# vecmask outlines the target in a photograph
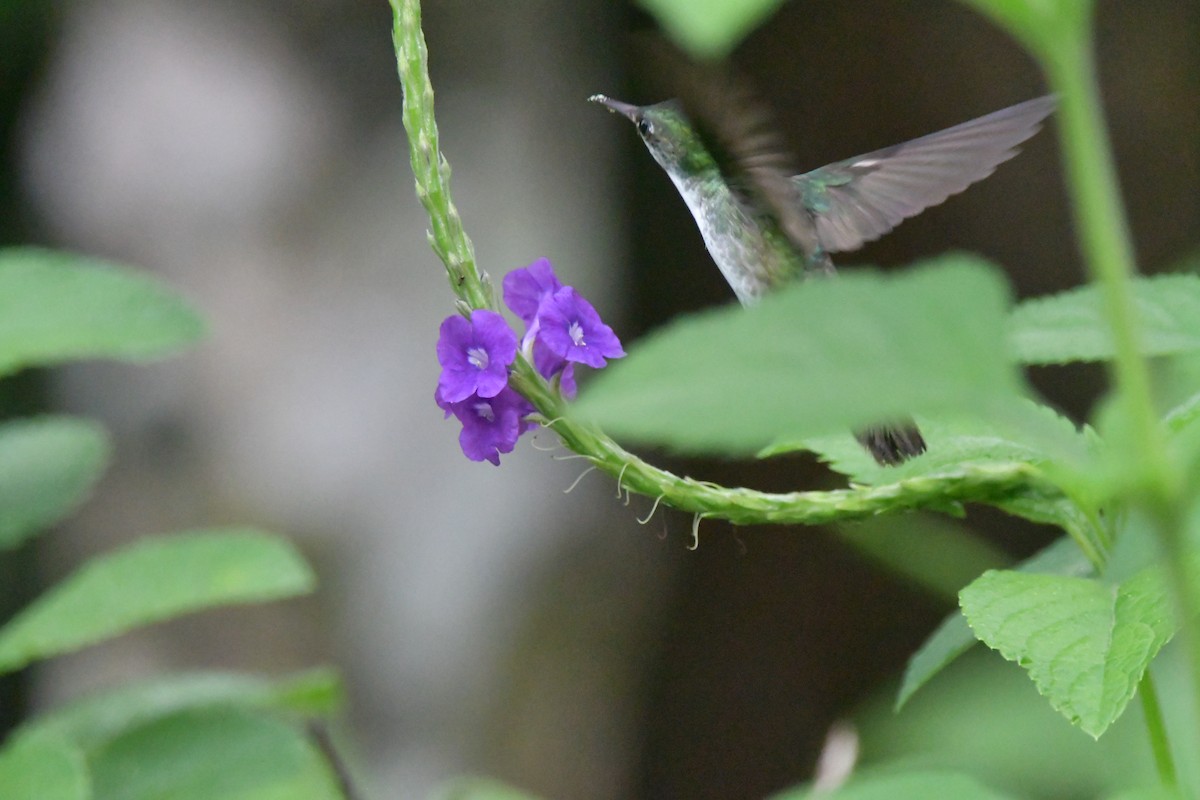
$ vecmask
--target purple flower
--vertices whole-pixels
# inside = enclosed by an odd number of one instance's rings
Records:
[[[533,345],[533,363],[536,370],[547,380],[559,375],[559,387],[562,395],[568,399],[572,399],[576,396],[577,388],[574,373],[574,364],[553,352],[539,339],[535,339]]]
[[[539,326],[537,337],[552,353],[568,361],[582,363],[595,369],[606,366],[606,358],[617,358],[625,355],[618,339],[610,327],[604,324],[592,305],[578,295],[574,288],[566,286],[543,298],[536,315],[536,321]]]
[[[475,394],[483,398],[495,397],[507,386],[508,366],[515,360],[518,339],[502,316],[492,310],[472,310],[470,320],[454,315],[443,321],[437,345],[437,356],[442,369],[438,385],[439,396],[447,403],[459,402]]]
[[[527,267],[511,271],[503,278],[503,295],[505,304],[524,321],[527,326],[532,326],[542,300],[562,287],[549,260],[545,258],[540,258]]]
[[[440,391],[434,395],[439,405],[448,415],[453,414],[463,425],[459,440],[463,453],[473,461],[489,461],[495,465],[499,465],[500,454],[512,451],[520,435],[534,425],[523,418],[534,411],[533,406],[511,388],[505,387],[493,397],[487,398],[473,395],[461,401],[447,402]]]
[[[468,319],[456,315],[443,321],[436,349],[442,369],[435,396],[438,406],[461,422],[460,445],[469,459],[499,464],[501,454],[511,452],[521,434],[536,426],[526,418],[535,412],[533,405],[508,386],[508,369],[515,359],[518,346],[517,337],[500,315],[490,310],[474,310]],[[562,286],[548,260],[542,258],[524,268],[511,271],[503,281],[504,303],[525,322],[526,330],[519,347],[544,379],[557,379],[559,390],[568,399],[576,394],[575,363],[602,368],[608,359],[625,355],[614,332],[601,321],[595,309],[572,288]]]

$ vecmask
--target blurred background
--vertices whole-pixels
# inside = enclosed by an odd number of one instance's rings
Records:
[[[3,723],[102,687],[175,669],[232,668],[277,673],[325,662],[339,666],[350,692],[343,739],[371,797],[419,798],[453,775],[486,773],[554,798],[756,798],[809,778],[830,724],[854,717],[863,732],[863,759],[952,757],[1029,796],[1066,797],[1107,772],[1141,769],[1146,755],[1123,721],[1099,748],[1046,709],[1018,670],[977,652],[892,719],[889,694],[907,658],[953,605],[952,597],[892,576],[831,531],[786,528],[738,529],[706,520],[693,553],[690,517],[651,508],[648,500],[618,501],[615,483],[573,461],[544,433],[494,466],[467,462],[433,402],[436,326],[454,308],[409,175],[387,4],[383,0],[21,0],[0,3],[0,243],[60,246],[142,266],[180,289],[209,319],[209,339],[188,355],[144,368],[96,364],[28,376],[2,388],[7,413],[57,408],[101,419],[116,435],[115,461],[93,498],[64,528],[3,565],[5,614],[89,556],[144,534],[228,522],[256,523],[289,534],[315,563],[323,588],[308,601],[208,614],[128,636],[2,685]],[[443,147],[454,168],[453,192],[481,263],[493,278],[547,255],[627,342],[680,313],[732,300],[683,205],[627,123],[584,101],[596,91],[641,104],[662,99],[630,37],[653,24],[632,5],[594,0],[429,0],[424,11]],[[797,161],[807,169],[937,130],[1045,92],[1033,63],[986,19],[953,0],[795,0],[748,37],[732,60],[771,104]],[[1097,60],[1140,263],[1148,270],[1169,269],[1195,247],[1200,204],[1200,6],[1191,0],[1099,1]],[[1048,293],[1081,281],[1052,124],[991,178],[839,263],[897,265],[955,248],[978,251],[1009,268],[1018,296]],[[837,480],[802,457],[758,464],[688,461],[653,454],[662,465],[701,478],[768,489],[832,486]],[[963,524],[989,543],[997,563],[1036,551],[1053,533],[974,511]],[[1049,401],[1082,420],[1104,382],[1100,370],[1073,367],[1032,376]]]

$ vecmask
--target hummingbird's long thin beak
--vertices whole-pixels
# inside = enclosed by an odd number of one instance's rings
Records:
[[[641,109],[636,106],[612,99],[602,94],[596,94],[588,98],[589,102],[594,102],[599,103],[605,106],[611,111],[619,114],[633,121]]]

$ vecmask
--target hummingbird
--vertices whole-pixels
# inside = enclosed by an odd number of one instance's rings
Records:
[[[740,114],[711,115],[703,120],[711,130],[694,127],[678,100],[637,107],[597,93],[589,99],[630,120],[650,153],[670,178],[694,217],[709,253],[742,305],[752,305],[765,294],[798,279],[835,273],[830,254],[851,251],[882,236],[902,222],[991,174],[998,165],[1017,154],[1017,146],[1035,134],[1057,103],[1054,95],[1036,98],[938,132],[794,175],[774,133],[762,126],[762,114],[743,108]],[[855,435],[880,465],[895,465],[925,451],[926,445],[914,422],[873,426]]]

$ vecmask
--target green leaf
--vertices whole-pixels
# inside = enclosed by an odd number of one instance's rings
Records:
[[[904,578],[950,601],[955,601],[961,588],[987,569],[1007,566],[1012,561],[1003,552],[970,530],[947,519],[928,514],[910,514],[899,516],[869,519],[858,523],[842,525],[837,528],[838,536],[871,560],[881,565],[891,573]]]
[[[697,59],[721,58],[731,52],[746,35],[782,4],[782,0],[640,0],[640,4],[658,19],[666,33],[681,47]]]
[[[142,360],[166,355],[197,339],[204,330],[199,318],[184,301],[150,277],[94,259],[32,248],[0,249],[0,376],[29,366],[54,364],[84,358],[114,358],[126,360]]]
[[[138,682],[79,701],[34,719],[23,728],[23,732],[47,735],[70,741],[86,751],[91,751],[127,730],[184,710],[218,706],[250,708],[309,717],[330,715],[342,705],[343,686],[335,672],[318,668],[281,679],[271,679],[231,673],[200,673]]]
[[[909,660],[895,703],[896,711],[904,706],[913,694],[943,669],[975,645],[977,638],[959,609],[948,615]],[[1092,573],[1091,565],[1075,543],[1068,537],[1062,537],[1016,567],[1017,572],[1033,574],[1046,574],[1072,576],[1086,576]]]
[[[90,759],[97,797],[107,800],[294,800],[343,800],[336,782],[318,749],[293,727],[271,716],[234,708],[211,708],[189,710],[157,719],[127,731],[96,752]]]
[[[0,671],[12,671],[30,662],[72,651],[133,628],[213,606],[266,601],[306,593],[314,587],[315,579],[309,568],[285,539],[250,529],[229,529],[180,533],[145,539],[115,553],[95,558],[34,602],[0,630]]]
[[[1144,787],[1129,790],[1110,796],[1105,800],[1188,800],[1182,792],[1175,788],[1160,786]]]
[[[1151,660],[1174,633],[1175,625],[1160,573],[1152,568],[1116,586],[1094,579],[995,571],[987,572],[960,593],[961,606],[975,635],[1006,658],[1021,664],[1053,707],[1086,732],[1097,739],[1124,710]]]
[[[781,441],[759,452],[760,457],[799,450],[812,451],[832,469],[851,478],[857,484],[882,485],[910,478],[957,474],[966,463],[1038,463],[1051,462],[1075,466],[1083,463],[1089,452],[1089,442],[1071,421],[1050,408],[1019,397],[1016,402],[990,404],[991,417],[970,416],[955,418],[917,418],[928,448],[925,453],[896,466],[881,467],[848,432],[788,442]]]
[[[345,706],[345,689],[340,676],[336,670],[328,668],[313,668],[291,676],[284,680],[273,680],[269,692],[263,699],[269,700],[270,705],[309,717],[330,716]]]
[[[17,737],[0,752],[0,796],[6,800],[88,800],[92,797],[86,765],[82,753],[70,743],[50,737]]]
[[[42,417],[0,424],[0,550],[14,548],[45,527],[64,517],[86,497],[100,474],[109,454],[109,443],[104,430],[96,423],[65,417]]]
[[[1092,0],[963,0],[1005,28],[1048,67],[1067,55],[1059,51],[1070,50],[1064,44],[1078,42],[1086,36],[1092,8]]]
[[[1097,800],[1118,787],[1155,780],[1154,768],[1146,742],[1146,731],[1136,703],[1098,742],[1079,733],[1039,695],[1024,672],[982,647],[970,653],[925,690],[898,715],[882,696],[854,713],[861,735],[864,761],[933,766],[930,761],[970,773],[996,787],[1025,798]],[[1175,648],[1168,644],[1152,668],[1160,692],[1159,667]]]
[[[895,710],[899,711],[917,690],[974,646],[978,640],[960,610],[956,609],[946,616],[908,661],[902,683],[895,700]]]
[[[783,438],[806,438],[913,414],[977,413],[1020,392],[1020,380],[1001,348],[1007,289],[999,272],[974,256],[956,255],[935,260],[894,277],[861,270],[832,280],[811,280],[772,295],[753,308],[728,307],[684,319],[634,345],[628,358],[597,374],[577,407],[579,415],[593,418],[612,434],[689,451],[751,453]]]
[[[1033,522],[1062,526],[1082,545],[1097,551],[1106,531],[1096,530],[1105,520],[1097,511],[1099,497],[1106,496],[1103,490],[1109,486],[1102,467],[1098,468],[1096,435],[1088,429],[1081,430],[1052,409],[1022,398],[1014,402],[992,404],[990,418],[917,418],[927,444],[927,452],[894,467],[880,467],[847,432],[774,445],[771,451],[802,449],[813,451],[834,470],[848,475],[855,484],[902,487],[904,480],[967,478],[973,470],[1017,464],[1035,464],[1029,485],[996,496],[976,499]],[[947,506],[940,510],[957,514],[957,507]]]
[[[1194,421],[1200,413],[1200,362],[1200,351],[1157,359],[1151,364],[1155,398],[1166,420],[1173,430],[1178,430]]]
[[[1191,426],[1200,416],[1200,392],[1197,392],[1171,408],[1162,419],[1170,432],[1177,433]]]
[[[441,787],[432,794],[433,800],[538,800],[535,796],[494,780],[485,778],[467,777],[457,779]]]
[[[946,771],[924,770],[914,770],[910,772],[888,772],[878,775],[855,775],[845,786],[833,791],[816,790],[807,788],[793,789],[771,796],[770,800],[928,800],[932,798],[952,798],[956,800],[1004,800],[1010,796],[996,791],[967,775]]]
[[[1102,299],[1096,285],[1089,285],[1054,295],[1025,301],[1014,310],[1009,321],[1010,347],[1015,358],[1027,364],[1058,364],[1071,362],[1108,360],[1115,357],[1114,347],[1102,307]],[[1200,350],[1200,276],[1175,274],[1136,279],[1131,283],[1139,324],[1141,351],[1146,356],[1176,355]]]

